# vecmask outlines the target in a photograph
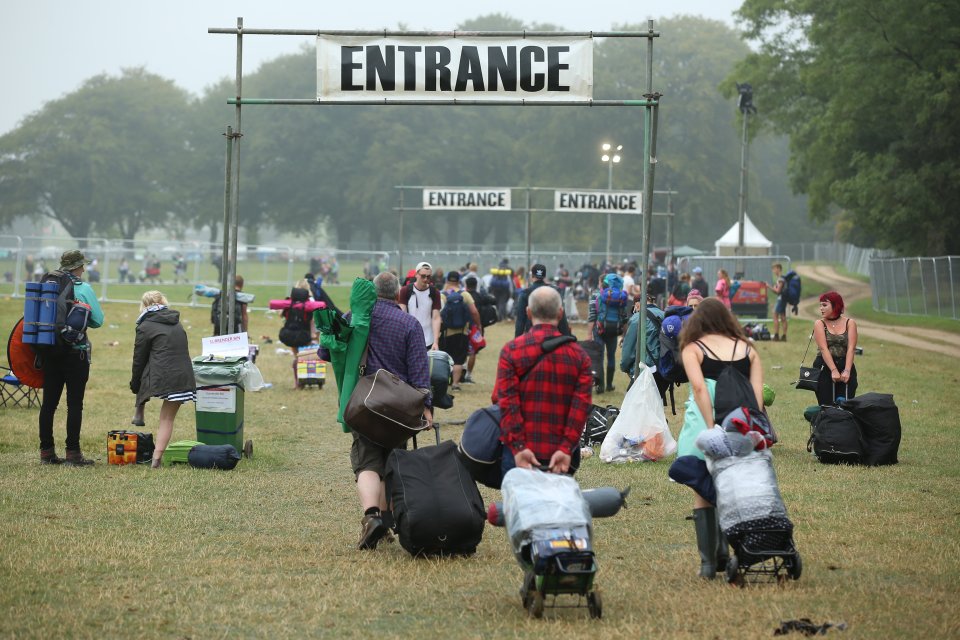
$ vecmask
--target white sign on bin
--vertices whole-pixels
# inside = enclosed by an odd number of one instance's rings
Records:
[[[197,394],[196,411],[200,412],[219,413],[236,413],[236,394],[237,388],[234,386],[224,386],[222,387],[209,387],[198,389]]]
[[[224,357],[248,357],[250,350],[247,332],[237,333],[218,336],[206,337],[202,339],[202,356],[214,355]]]

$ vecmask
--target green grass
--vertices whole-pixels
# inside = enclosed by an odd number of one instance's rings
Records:
[[[666,480],[667,462],[613,466],[588,458],[577,478],[583,486],[632,486],[629,508],[613,518],[596,521],[594,540],[600,566],[596,582],[604,595],[604,619],[592,622],[584,610],[548,610],[545,621],[528,620],[519,603],[520,573],[503,530],[487,528],[476,556],[467,559],[413,560],[397,544],[362,553],[354,550],[361,516],[348,461],[349,439],[335,422],[335,388],[293,391],[289,356],[275,353],[277,344],[264,345],[257,365],[275,388],[246,395],[246,437],[254,440],[255,456],[230,472],[107,466],[105,460],[106,431],[128,427],[134,398],[127,388],[136,308],[108,303],[106,327],[91,332],[95,351],[84,416],[83,448],[100,462],[88,470],[40,466],[37,460],[37,410],[0,410],[0,611],[0,637],[303,637],[532,638],[555,637],[638,638],[767,638],[782,620],[798,618],[849,623],[843,638],[947,638],[960,634],[954,606],[960,578],[960,474],[956,462],[960,438],[943,388],[956,389],[960,376],[953,359],[863,339],[867,355],[858,358],[862,391],[894,391],[904,428],[899,465],[880,469],[821,466],[804,450],[809,430],[801,414],[814,395],[791,388],[804,345],[799,341],[758,344],[766,379],[779,393],[770,415],[782,437],[775,449],[776,470],[805,567],[799,582],[741,590],[698,579],[689,490]],[[513,331],[506,322],[491,329],[473,384],[457,395],[455,408],[439,413],[441,422],[458,422],[489,401],[497,350]],[[194,354],[208,326],[206,310],[183,308]],[[277,335],[278,318],[259,312],[252,315],[251,335]],[[194,438],[194,409],[187,405],[176,421],[174,439]],[[0,326],[10,326],[20,314],[20,301],[0,300]],[[148,404],[146,430],[155,431],[158,405]],[[64,410],[60,408],[55,433],[62,454]],[[457,439],[463,427],[444,424],[442,438]],[[595,402],[620,404],[621,392],[596,398]],[[910,376],[891,363],[910,361]],[[483,490],[486,502],[498,498],[498,491]],[[681,424],[667,413],[675,435]]]

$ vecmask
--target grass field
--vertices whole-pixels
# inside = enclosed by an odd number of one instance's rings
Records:
[[[667,462],[614,466],[587,459],[578,477],[582,486],[632,486],[629,508],[613,518],[595,521],[594,541],[600,565],[597,581],[605,602],[603,620],[590,620],[585,610],[548,610],[545,620],[529,620],[519,604],[520,573],[503,529],[487,528],[477,555],[466,559],[412,559],[395,543],[369,553],[354,550],[361,516],[348,463],[349,438],[336,423],[336,387],[293,391],[289,356],[276,353],[277,344],[263,345],[257,365],[274,388],[246,395],[246,437],[254,441],[255,455],[230,472],[107,466],[106,431],[128,427],[134,399],[128,388],[136,307],[108,303],[105,327],[91,332],[95,352],[86,401],[82,442],[86,453],[100,459],[92,469],[39,466],[36,409],[0,409],[0,612],[0,637],[168,637],[667,638],[767,638],[783,620],[805,617],[849,624],[841,638],[946,638],[960,635],[955,608],[960,581],[960,468],[957,464],[960,436],[953,418],[959,372],[954,359],[863,339],[866,355],[857,359],[862,391],[894,392],[904,429],[899,465],[880,469],[822,466],[804,450],[809,430],[801,414],[814,395],[792,389],[804,342],[758,344],[766,379],[779,393],[770,415],[781,436],[774,461],[805,569],[800,581],[741,590],[699,578],[689,490],[667,481]],[[458,422],[488,402],[498,348],[512,335],[512,326],[504,322],[491,329],[476,372],[478,384],[465,386],[452,410],[440,412],[440,422]],[[209,325],[206,308],[183,309],[194,355]],[[277,316],[253,313],[251,336],[277,336]],[[188,404],[178,418],[173,439],[195,438],[194,410]],[[22,302],[0,299],[0,327],[13,326]],[[598,404],[620,404],[625,378],[620,376],[617,393],[594,398]],[[148,404],[146,430],[154,432],[159,406]],[[462,426],[442,425],[442,438],[458,440]],[[57,415],[56,438],[62,455],[64,409]],[[668,415],[674,435],[680,430],[679,418]],[[498,492],[483,489],[486,502],[499,498]]]

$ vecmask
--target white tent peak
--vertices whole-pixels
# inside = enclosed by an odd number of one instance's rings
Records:
[[[767,254],[773,243],[765,237],[750,220],[749,216],[744,214],[744,244],[750,255]],[[732,255],[729,249],[739,247],[739,221],[732,225],[726,233],[715,242],[716,255]]]

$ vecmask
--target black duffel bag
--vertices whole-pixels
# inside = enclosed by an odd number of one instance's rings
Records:
[[[240,460],[241,456],[234,446],[228,444],[218,445],[203,445],[195,445],[188,453],[188,462],[190,466],[195,468],[210,469],[231,470],[235,468]]]
[[[503,475],[502,467],[503,445],[500,439],[500,409],[498,405],[492,405],[477,410],[468,418],[457,449],[458,456],[475,481],[494,489],[500,489]]]
[[[414,556],[459,555],[473,554],[481,540],[486,514],[481,496],[474,481],[456,454],[456,445],[450,440],[437,445],[411,451],[396,449],[389,454],[385,479],[387,495],[391,504],[401,546]]]
[[[897,455],[901,439],[901,424],[898,409],[891,394],[868,393],[845,401],[841,404],[842,408],[852,413],[860,428],[864,445],[862,463],[868,465],[889,465],[898,463]]]
[[[812,423],[811,432],[806,449],[812,452],[822,464],[859,464],[863,461],[864,446],[859,425],[853,414],[845,409],[832,406],[822,406]]]

